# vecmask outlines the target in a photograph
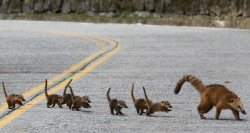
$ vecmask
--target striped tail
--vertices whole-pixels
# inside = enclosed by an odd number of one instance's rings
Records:
[[[202,80],[200,80],[194,76],[192,75],[186,75],[184,76],[180,79],[176,85],[175,90],[174,89],[175,94],[178,94],[180,91],[182,86],[186,81],[191,83],[193,87],[194,86],[195,87],[197,91],[201,94],[205,91],[205,87],[201,81]]]
[[[133,103],[135,103],[136,99],[134,96],[133,91],[134,93],[134,83],[132,84],[131,95]]]
[[[66,94],[66,90],[69,86],[71,82],[73,79],[71,79],[66,85],[64,89],[63,96],[67,95]]]
[[[107,97],[107,99],[110,103],[111,99],[109,94],[111,89],[111,88],[109,88],[106,95]]]
[[[73,90],[71,86],[67,86],[70,88],[71,96],[72,101],[74,101],[75,97],[74,92],[73,94]]]
[[[143,87],[144,95],[147,103],[149,106],[150,102],[148,96],[147,96],[145,87]]]
[[[5,98],[9,97],[8,96],[5,88],[4,82],[2,82],[3,90],[4,90]]]
[[[49,96],[47,92],[47,78],[45,81],[45,95],[48,100],[48,98]]]

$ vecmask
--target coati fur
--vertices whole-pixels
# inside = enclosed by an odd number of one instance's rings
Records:
[[[121,113],[122,108],[128,108],[128,106],[127,106],[125,101],[123,100],[119,100],[115,98],[111,99],[109,94],[111,89],[112,88],[109,88],[106,95],[107,97],[107,101],[108,99],[111,114],[114,115],[114,111],[116,111],[116,115],[123,115],[122,111]]]
[[[87,108],[91,108],[90,104],[86,100],[79,96],[75,96],[74,94],[71,86],[68,86],[70,89],[72,97],[71,96],[72,100],[72,107],[71,108],[74,112],[74,110],[79,111],[80,111],[81,106],[82,107]]]
[[[64,105],[65,104],[71,109],[72,104],[72,100],[71,95],[72,97],[71,93],[66,93],[66,91],[73,79],[71,79],[66,85],[64,89],[62,98],[61,105]]]
[[[145,87],[143,87],[144,94],[146,101],[146,102],[148,106],[148,111],[146,113],[147,116],[149,116],[155,112],[168,112],[172,110],[168,108],[172,108],[172,106],[168,100],[167,102],[167,100],[154,103],[150,103],[150,101],[147,95]]]
[[[47,101],[47,108],[50,108],[55,106],[56,103],[61,109],[62,107],[61,103],[62,99],[62,96],[58,95],[59,94],[54,94],[48,95],[47,88],[47,80],[46,78],[45,85],[45,94]]]
[[[15,108],[15,104],[17,104],[21,106],[23,106],[23,105],[22,101],[26,101],[23,96],[22,94],[12,94],[8,95],[5,88],[4,82],[2,82],[2,84],[6,100],[7,104],[8,104],[8,108],[10,109],[14,109]]]
[[[132,85],[131,94],[132,100],[136,109],[137,113],[138,114],[142,115],[144,112],[145,114],[144,110],[148,111],[148,106],[146,100],[144,98],[140,98],[136,99],[133,92],[134,92],[134,82]],[[153,103],[150,99],[149,102],[149,104],[152,104]]]
[[[231,91],[223,85],[217,84],[204,85],[199,79],[192,75],[185,75],[180,79],[176,85],[174,92],[177,94],[180,92],[182,85],[186,82],[190,82],[194,87],[200,94],[200,103],[197,109],[201,119],[205,119],[204,114],[210,111],[213,107],[214,106],[216,106],[216,112],[215,119],[219,120],[219,118],[220,114],[223,109],[230,109],[237,120],[240,120],[240,117],[239,112],[243,113],[241,114],[246,114],[246,112],[244,108],[243,109],[243,104],[240,98],[235,93]]]

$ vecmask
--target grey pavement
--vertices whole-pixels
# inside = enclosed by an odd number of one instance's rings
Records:
[[[250,64],[249,60],[250,54],[250,30],[191,27],[159,26],[134,24],[102,24],[80,23],[56,22],[24,21],[0,21],[0,81],[5,81],[10,91],[24,92],[25,90],[35,86],[40,83],[46,78],[50,78],[66,69],[98,50],[98,47],[88,42],[74,38],[70,38],[42,33],[33,33],[15,30],[26,29],[47,30],[65,32],[74,32],[91,35],[102,35],[113,39],[119,42],[122,46],[121,51],[91,72],[77,80],[72,82],[72,86],[78,95],[90,95],[92,102],[92,109],[82,109],[78,112],[69,110],[65,105],[62,110],[57,107],[50,109],[46,108],[46,101],[39,103],[0,130],[0,132],[145,132],[250,132],[249,120],[250,98],[249,100],[250,76]],[[214,119],[215,111],[214,109],[207,114],[208,120],[201,120],[198,115],[196,108],[199,103],[199,94],[190,84],[186,83],[183,87],[179,95],[172,93],[176,83],[184,74],[191,74],[195,75],[202,80],[204,84],[217,83],[223,84],[238,94],[243,101],[248,115],[241,115],[242,121],[236,121],[232,113],[228,110],[223,111],[219,121]],[[148,95],[154,101],[158,101],[166,99],[170,101],[173,106],[173,110],[168,113],[159,112],[150,117],[137,115],[131,99],[130,92],[132,82],[135,82],[135,97],[143,97],[142,86],[146,86]],[[114,116],[110,114],[108,104],[105,96],[108,87],[112,88],[111,95],[125,100],[130,108],[122,110],[127,116]],[[4,96],[1,89],[0,102],[4,103]],[[231,81],[226,85],[225,81]],[[62,91],[57,92],[61,95]]]

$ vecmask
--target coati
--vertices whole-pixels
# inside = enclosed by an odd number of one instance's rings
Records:
[[[180,79],[176,85],[175,90],[174,89],[175,94],[178,94],[182,86],[185,82],[190,82],[200,94],[201,98],[200,99],[200,103],[197,109],[201,119],[207,118],[202,115],[210,111],[213,107],[214,106],[216,106],[216,112],[215,119],[219,120],[220,112],[221,114],[222,109],[230,109],[237,120],[240,120],[239,112],[243,113],[241,114],[246,114],[246,112],[243,107],[243,104],[240,98],[233,92],[224,86],[219,84],[213,84],[207,85],[205,86],[199,79],[192,75],[185,75]]]
[[[71,93],[66,93],[66,91],[68,87],[72,81],[74,79],[71,79],[66,85],[64,89],[62,98],[61,105],[67,104],[67,106],[71,109],[72,104]]]
[[[6,100],[7,104],[8,104],[8,108],[10,109],[14,109],[15,108],[15,104],[19,104],[20,106],[24,106],[23,105],[22,101],[26,101],[23,96],[22,94],[14,94],[8,95],[5,88],[4,82],[2,82],[2,84]]]
[[[146,100],[144,98],[140,98],[136,99],[133,93],[134,91],[134,82],[132,85],[131,94],[132,100],[136,109],[137,113],[138,114],[142,115],[144,112],[145,114],[144,110],[148,111],[148,106]],[[152,104],[153,103],[150,99],[149,102],[149,104]]]
[[[67,106],[71,109],[73,102],[72,101],[72,97],[71,93],[66,93],[66,91],[70,84],[73,79],[71,79],[67,84],[64,89],[63,95],[63,99],[61,103],[61,105],[66,104],[67,104]],[[83,100],[89,103],[91,103],[89,96],[83,96],[83,98],[82,96]]]
[[[162,101],[155,103],[150,103],[150,101],[146,93],[146,90],[144,86],[143,88],[144,94],[146,101],[146,102],[148,106],[148,111],[146,113],[147,117],[148,116],[154,113],[155,112],[161,112],[159,111],[163,112],[167,112],[172,111],[168,108],[172,108],[172,107],[169,101],[165,100],[166,101]]]
[[[71,96],[72,100],[72,107],[71,108],[74,112],[74,110],[79,111],[80,111],[81,106],[82,107],[87,108],[91,108],[90,104],[86,100],[79,96],[75,96],[74,94],[71,86],[68,86],[70,89],[72,97]]]
[[[112,88],[109,88],[106,95],[107,97],[107,99],[109,103],[111,114],[114,115],[114,109],[116,111],[116,115],[123,115],[122,111],[121,113],[122,108],[128,108],[128,106],[127,106],[125,101],[123,100],[119,100],[115,98],[111,99],[109,94],[111,89]]]
[[[61,102],[62,100],[62,96],[55,94],[48,95],[47,88],[47,80],[46,78],[45,85],[45,94],[47,101],[47,108],[50,108],[55,106],[56,103],[60,108],[62,108]]]

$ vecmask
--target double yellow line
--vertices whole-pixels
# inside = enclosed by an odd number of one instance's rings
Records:
[[[54,93],[63,88],[69,80],[70,79],[72,79],[76,80],[95,69],[96,67],[104,62],[110,58],[121,49],[121,47],[119,43],[113,40],[104,37],[98,36],[87,36],[81,37],[81,34],[71,33],[51,32],[43,31],[42,32],[44,33],[48,33],[58,35],[62,35],[70,37],[79,37],[85,40],[91,41],[100,47],[100,50],[92,54],[83,60],[76,64],[75,64],[68,69],[64,71],[60,74],[55,76],[48,80],[48,86],[52,85],[53,81],[57,81],[65,77],[69,74],[73,72],[78,71],[78,72],[69,77],[67,77],[68,79],[64,80],[57,85],[51,88],[48,92],[49,94]],[[0,128],[4,127],[6,125],[18,117],[32,107],[42,101],[45,100],[45,97],[43,93],[42,93],[32,100],[28,102],[23,106],[12,112],[11,113],[0,120]],[[35,87],[34,87],[23,93],[24,97],[29,97],[35,94],[44,89],[44,83],[42,83]],[[0,112],[7,110],[7,104],[5,103],[0,106]],[[79,68],[86,64],[89,64],[82,70]],[[112,50],[109,50],[107,43],[111,45]],[[41,32],[41,31],[31,30],[33,32]]]

